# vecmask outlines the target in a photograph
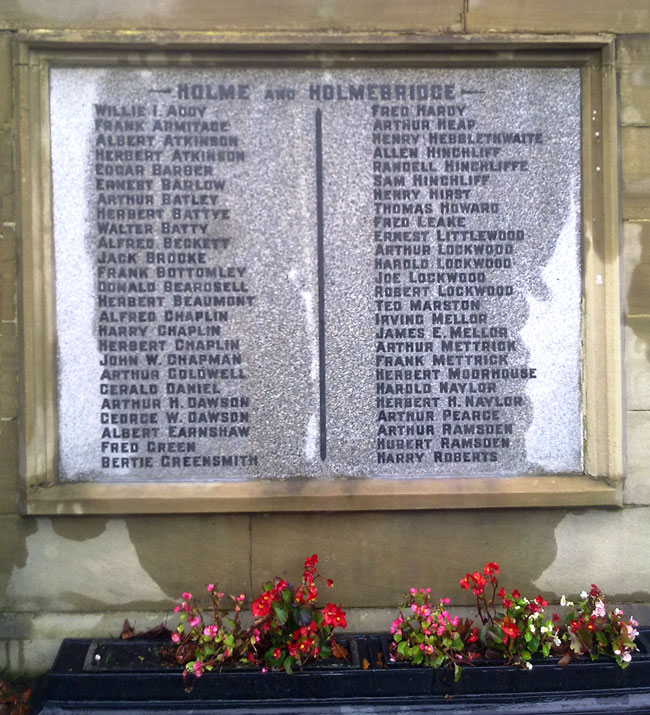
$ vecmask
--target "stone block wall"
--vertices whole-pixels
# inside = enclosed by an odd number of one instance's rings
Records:
[[[464,572],[494,559],[501,564],[506,584],[557,601],[562,592],[577,593],[594,581],[615,600],[650,602],[650,243],[650,10],[646,0],[546,0],[405,0],[401,4],[384,0],[214,0],[165,0],[144,4],[121,0],[82,0],[52,3],[47,0],[4,0],[0,7],[0,666],[20,670],[47,669],[61,637],[118,634],[125,616],[142,629],[170,613],[172,600],[184,589],[199,590],[209,581],[218,581],[224,591],[249,594],[272,574],[295,578],[306,554],[319,553],[323,572],[336,580],[334,598],[353,610],[353,627],[387,629],[392,608],[408,587],[430,585],[437,595],[449,595],[458,605],[468,601],[457,585]],[[620,124],[622,187],[621,269],[626,387],[626,463],[623,509],[511,509],[401,512],[135,516],[24,517],[18,513],[19,429],[16,288],[21,236],[17,235],[13,58],[17,33],[30,30],[84,38],[101,31],[137,35],[139,42],[155,42],[157,31],[269,32],[343,32],[358,36],[371,32],[398,39],[420,33],[467,40],[474,36],[501,36],[515,40],[526,35],[607,33],[616,35],[616,65],[620,83]]]

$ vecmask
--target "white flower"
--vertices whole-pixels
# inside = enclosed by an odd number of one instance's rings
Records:
[[[525,665],[528,670],[531,670],[533,667],[532,663],[528,662],[527,661]]]
[[[540,631],[543,635],[544,634],[550,631],[549,630],[546,626],[542,626],[540,627]]]
[[[580,598],[582,599],[586,599],[588,596],[587,592],[583,590],[580,594]]]
[[[536,631],[534,625],[531,623],[529,626],[529,631],[534,634]]]
[[[574,606],[573,602],[567,600],[564,594],[561,597],[560,601],[560,605],[564,607],[567,606]]]
[[[561,644],[560,638],[557,635],[553,637],[553,642],[555,646],[559,647]]]
[[[538,611],[531,614],[531,618],[534,620],[536,620],[541,616],[541,612]]]
[[[570,646],[571,650],[580,655],[584,652],[583,647],[579,639],[574,634],[570,632],[569,634],[570,642]]]

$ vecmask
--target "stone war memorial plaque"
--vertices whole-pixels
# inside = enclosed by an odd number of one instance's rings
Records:
[[[579,68],[420,69],[116,68],[51,67],[50,100],[56,306],[59,481],[224,481],[301,477],[429,478],[582,473],[581,338],[581,92]]]

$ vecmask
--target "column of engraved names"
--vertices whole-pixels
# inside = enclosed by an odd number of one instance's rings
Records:
[[[428,201],[424,191],[413,184],[412,176],[436,171],[433,162],[424,160],[422,136],[410,107],[405,103],[384,103],[372,105],[373,127],[374,271],[375,326],[376,440],[378,465],[418,465],[434,446],[435,422],[439,399],[434,389],[440,371],[431,364],[436,340],[440,335],[440,328],[431,326],[424,306],[431,296],[431,287],[425,284],[414,284],[410,277],[415,272],[428,269],[432,262],[431,233],[435,226],[432,204]],[[432,93],[442,93],[442,88],[432,87]]]
[[[541,143],[541,134],[527,133],[522,140],[516,132],[490,131],[474,118],[468,103],[458,103],[454,116],[433,117],[426,139],[426,158],[439,160],[439,174],[429,178],[429,199],[437,202],[437,211],[447,224],[435,230],[435,265],[427,278],[435,287],[432,321],[443,328],[443,336],[433,362],[441,369],[439,390],[443,403],[438,455],[443,463],[496,463],[504,461],[513,447],[513,440],[524,399],[525,381],[535,375],[535,369],[521,364],[525,354],[517,329],[507,317],[514,308],[514,288],[510,274],[517,263],[517,249],[525,239],[525,231],[515,226],[506,226],[502,209],[507,197],[501,176],[529,171],[529,161],[518,151],[510,151],[503,144]]]
[[[102,467],[138,466],[160,468],[231,466],[254,458],[229,454],[228,440],[248,434],[248,398],[243,388],[231,390],[227,384],[246,384],[239,339],[229,326],[234,313],[254,303],[247,286],[245,266],[229,265],[226,257],[233,238],[227,235],[230,213],[225,196],[228,164],[245,161],[245,154],[227,119],[221,118],[213,106],[192,101],[191,88],[179,85],[176,97],[167,104],[149,103],[124,107],[96,105],[96,114],[132,113],[141,117],[126,142],[149,153],[137,156],[125,154],[110,157],[121,164],[121,172],[134,172],[140,184],[117,186],[128,193],[115,202],[143,204],[138,211],[116,211],[108,217],[114,221],[98,228],[106,235],[141,232],[144,238],[128,245],[133,249],[128,258],[129,271],[147,282],[139,288],[149,294],[141,300],[133,283],[121,287],[124,305],[145,304],[147,311],[114,315],[114,335],[140,338],[117,343],[121,370],[110,372],[110,392],[137,396],[139,401],[112,403],[101,421],[111,420],[114,443],[105,447],[113,453],[119,450],[121,456],[102,460]],[[229,89],[220,98],[233,99]],[[102,170],[97,156],[96,173]],[[133,218],[133,226],[124,222]]]
[[[142,449],[143,440],[158,440],[161,431],[160,414],[162,406],[157,359],[159,352],[165,349],[166,341],[155,336],[156,315],[163,302],[154,275],[143,259],[143,253],[154,246],[155,222],[163,217],[163,209],[157,206],[152,166],[161,159],[162,151],[154,147],[154,138],[149,129],[149,109],[144,103],[119,106],[100,103],[94,105],[94,164],[95,214],[97,237],[95,266],[98,319],[97,324],[101,371],[99,389],[101,397],[100,425],[101,433],[101,467],[105,469],[150,468],[154,466],[154,459]]]
[[[242,338],[231,328],[235,315],[252,307],[256,301],[248,286],[247,266],[228,260],[237,239],[230,232],[232,194],[236,191],[229,169],[246,161],[247,155],[240,136],[235,134],[227,112],[230,102],[248,102],[249,94],[246,86],[181,83],[175,88],[176,100],[161,107],[153,127],[160,135],[166,161],[158,167],[161,201],[167,209],[168,220],[161,224],[161,249],[147,259],[155,264],[165,296],[164,322],[158,328],[172,343],[164,358],[165,392],[170,409],[165,414],[165,441],[156,445],[162,467],[215,469],[254,464],[258,458],[228,446],[235,439],[248,437],[250,398],[246,391],[247,376],[243,366]]]

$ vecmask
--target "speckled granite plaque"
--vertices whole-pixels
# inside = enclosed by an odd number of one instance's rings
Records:
[[[102,69],[57,67],[51,70],[51,121],[58,355],[59,474],[62,481],[240,480],[262,478],[403,478],[582,472],[580,201],[580,74],[578,69]]]

